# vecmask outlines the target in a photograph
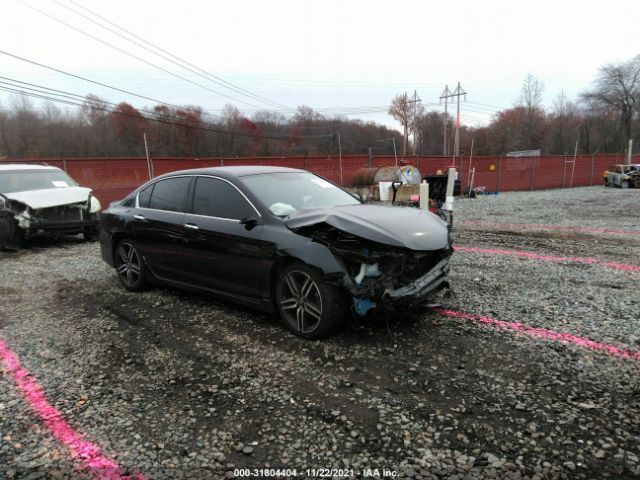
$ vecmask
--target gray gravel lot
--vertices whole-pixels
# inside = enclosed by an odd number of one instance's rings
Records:
[[[50,402],[64,414],[66,420],[125,470],[138,469],[151,479],[233,477],[233,468],[295,468],[303,479],[305,468],[386,468],[408,478],[640,478],[640,362],[447,317],[430,311],[376,317],[347,326],[344,332],[323,342],[302,341],[286,332],[274,317],[194,294],[158,288],[135,294],[122,290],[113,271],[99,258],[99,246],[71,239],[52,244],[43,241],[19,253],[0,252],[0,335],[44,388]],[[446,308],[576,335],[636,351],[640,351],[640,273],[572,262],[552,262],[502,255],[456,252],[451,270],[451,292],[439,299]],[[640,190],[621,190],[593,187],[568,190],[509,193],[456,202],[455,244],[477,247],[525,250],[543,254],[588,257],[640,266]],[[87,478],[87,474],[33,413],[8,374],[0,378],[0,478]],[[637,231],[639,236],[515,227],[524,223]]]

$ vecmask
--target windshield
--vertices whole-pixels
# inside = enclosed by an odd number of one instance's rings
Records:
[[[361,203],[348,193],[329,182],[315,175],[305,172],[282,173],[261,174],[242,177],[242,181],[269,209],[275,215],[285,217],[303,209],[333,207],[343,205],[352,205]]]
[[[60,170],[18,170],[14,171],[0,171],[0,193],[9,193],[36,190],[77,186],[76,182],[64,172]]]

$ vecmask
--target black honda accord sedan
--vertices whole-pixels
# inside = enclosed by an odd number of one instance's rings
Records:
[[[349,193],[328,181],[307,171],[280,167],[248,166],[197,169],[170,173],[153,179],[104,211],[101,217],[100,241],[103,259],[116,269],[120,282],[129,291],[140,291],[152,282],[203,292],[268,311],[277,311],[287,327],[303,338],[312,339],[325,337],[337,329],[349,312],[363,316],[371,309],[396,310],[423,303],[447,285],[446,279],[452,250],[447,223],[432,213],[414,208],[364,204]]]

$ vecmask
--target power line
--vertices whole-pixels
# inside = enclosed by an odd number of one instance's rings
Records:
[[[177,78],[192,84],[200,88],[232,100],[258,108],[261,108],[254,104],[225,94],[201,84],[144,59],[136,55],[118,47],[62,20],[34,6],[29,4],[22,0],[17,0],[28,7],[55,21],[64,25],[73,30],[126,55],[150,66]]]
[[[55,89],[10,78],[0,76],[0,79],[8,80],[10,82],[0,81],[0,84],[4,84],[13,87],[21,88],[38,94],[51,95],[67,100],[71,100],[76,102],[83,101],[82,107],[85,107],[86,97],[70,92]],[[163,114],[152,111],[145,111],[146,114],[151,116],[163,118]],[[104,100],[99,100],[99,103],[113,106],[117,108],[118,104]],[[192,123],[194,127],[198,125],[188,120],[183,120],[186,122]],[[88,108],[94,108],[94,106],[88,106]]]
[[[54,0],[57,4],[89,21],[137,46],[186,70],[230,90],[240,94],[265,103],[272,107],[284,108],[286,110],[293,110],[288,107],[251,92],[234,84],[212,74],[173,54],[109,20],[73,0],[69,0],[70,2],[94,16],[122,31],[130,36],[140,40],[140,42],[134,40],[92,19],[58,0]],[[140,43],[141,42],[163,53],[158,53]]]
[[[491,108],[496,110],[499,111],[507,109],[509,107],[499,107],[499,106],[482,103],[471,101],[467,102],[469,103],[480,106]]]
[[[89,79],[85,77],[74,74],[49,66],[10,53],[5,51],[0,50],[0,54],[2,54],[27,63],[43,68],[74,78],[81,80],[106,88],[157,103],[163,105],[178,109],[182,109],[184,107],[165,102],[129,91],[103,83]],[[209,115],[219,118],[219,115],[209,114]]]
[[[32,87],[40,87],[37,85],[31,84],[24,82],[22,82],[5,77],[0,76],[0,84],[7,85],[11,87],[23,88],[34,92],[41,93],[51,94],[51,93],[38,88],[29,88]],[[52,89],[45,89],[54,92],[58,92],[53,94],[59,97],[66,98],[75,101],[79,101],[78,96],[80,99],[84,99],[81,95],[69,94],[69,93]],[[9,82],[1,81],[3,80],[9,80]],[[24,85],[16,85],[16,83],[22,84]]]

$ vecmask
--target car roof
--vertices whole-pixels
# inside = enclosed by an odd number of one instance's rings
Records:
[[[158,178],[175,175],[186,174],[199,174],[218,175],[222,177],[239,177],[262,174],[280,173],[307,172],[304,170],[285,167],[273,166],[254,165],[252,166],[239,166],[217,167],[209,167],[205,168],[175,171],[165,174]]]
[[[60,170],[59,168],[47,165],[36,164],[20,163],[13,163],[9,164],[0,164],[0,171],[28,170]]]

